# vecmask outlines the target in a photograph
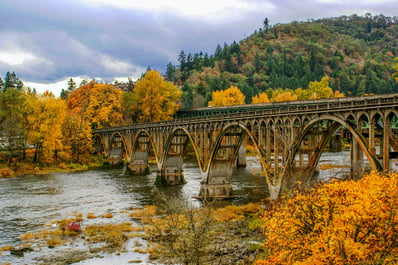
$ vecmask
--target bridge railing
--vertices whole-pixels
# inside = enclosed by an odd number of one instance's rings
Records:
[[[258,116],[266,117],[267,116],[271,117],[276,115],[281,116],[288,115],[294,113],[312,113],[315,111],[320,113],[340,110],[345,111],[348,109],[353,110],[357,110],[365,108],[369,109],[383,107],[387,106],[398,105],[398,93],[394,94],[390,94],[370,96],[323,99],[294,101],[267,103],[246,105],[242,105],[202,108],[190,110],[184,110],[184,113],[192,113],[190,117],[177,117],[173,120],[157,122],[139,123],[129,125],[99,129],[94,131],[94,133],[101,133],[117,131],[144,129],[158,127],[177,126],[181,124],[196,124],[206,122],[226,121],[240,119],[257,117]],[[200,115],[195,117],[195,113]]]

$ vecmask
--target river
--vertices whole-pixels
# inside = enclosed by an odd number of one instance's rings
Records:
[[[184,174],[187,184],[179,186],[160,188],[154,186],[156,175],[156,165],[151,165],[151,173],[145,176],[126,176],[121,169],[99,170],[92,170],[76,172],[63,172],[37,176],[24,176],[7,179],[0,179],[0,247],[20,244],[19,236],[28,232],[35,232],[45,229],[45,225],[52,221],[71,217],[72,212],[77,212],[85,216],[89,213],[100,215],[111,212],[114,217],[109,219],[101,218],[85,221],[85,224],[110,222],[117,223],[128,221],[132,222],[128,216],[120,212],[153,204],[157,205],[156,196],[160,190],[167,196],[177,197],[190,202],[195,206],[200,206],[200,202],[192,197],[198,196],[200,185],[201,175],[196,163],[189,162],[184,164]],[[267,197],[268,195],[265,179],[260,176],[261,167],[257,157],[247,157],[247,167],[235,169],[232,181],[233,191],[237,198],[223,203],[228,204],[244,204],[250,202],[258,202]],[[128,260],[147,260],[147,255],[133,252],[127,252],[120,255],[108,255],[101,259],[88,260],[78,263],[86,265],[101,264],[129,264]],[[24,257],[16,257],[5,251],[0,253],[0,264],[7,262],[14,264],[32,264],[35,257],[51,252],[51,249],[44,248],[39,251],[27,252]],[[325,153],[321,157],[320,164],[324,163],[338,165],[349,164],[349,152],[333,153]],[[347,169],[339,169],[339,173],[331,169],[329,170],[321,170],[320,178],[326,180],[332,177],[347,173]]]

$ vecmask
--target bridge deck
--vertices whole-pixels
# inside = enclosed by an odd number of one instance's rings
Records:
[[[205,122],[226,121],[233,121],[237,119],[253,118],[258,117],[279,117],[291,115],[296,115],[312,113],[328,113],[338,111],[354,111],[376,109],[383,107],[396,106],[398,103],[398,93],[391,94],[368,96],[339,98],[293,101],[269,103],[215,107],[186,110],[179,110],[174,120],[144,123],[138,123],[130,125],[99,129],[94,131],[96,133],[110,132],[115,130],[120,131],[132,129],[139,129],[169,126],[175,126],[179,124],[196,124]]]

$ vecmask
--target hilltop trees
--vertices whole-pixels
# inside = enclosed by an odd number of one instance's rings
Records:
[[[70,78],[67,83],[68,83],[68,88],[66,90],[62,89],[61,92],[60,97],[65,100],[66,100],[70,92],[74,91],[76,88],[76,82],[71,78]]]
[[[7,89],[12,88],[19,90],[21,90],[23,86],[23,82],[16,76],[15,72],[9,73],[11,72],[7,72],[5,77],[4,82],[0,82],[2,83],[2,89],[4,93]]]
[[[251,98],[270,89],[275,90],[280,89],[294,91],[300,88],[305,91],[312,82],[320,82],[325,76],[329,76],[328,85],[334,94],[337,90],[347,96],[353,96],[373,93],[378,94],[398,92],[398,84],[391,75],[396,71],[393,67],[395,58],[398,53],[398,19],[379,15],[373,16],[369,14],[363,17],[355,15],[286,24],[270,25],[268,19],[264,19],[263,23],[264,29],[257,32],[239,42],[235,41],[231,44],[217,45],[213,56],[192,55],[181,52],[179,58],[179,65],[173,67],[170,63],[167,67],[169,80],[174,80],[177,85],[189,88],[186,92],[187,102],[183,97],[184,107],[205,106],[211,101],[212,92],[226,89],[232,86],[238,87],[245,96],[246,103],[250,103]],[[329,97],[325,95],[320,97]]]

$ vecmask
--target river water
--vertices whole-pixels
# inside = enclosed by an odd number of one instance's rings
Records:
[[[184,174],[187,184],[179,186],[160,188],[154,186],[156,175],[156,166],[151,166],[152,173],[145,176],[128,176],[124,174],[122,169],[98,170],[92,170],[77,172],[67,172],[55,173],[39,176],[24,176],[7,179],[0,179],[0,248],[4,246],[21,244],[19,236],[28,232],[35,232],[45,229],[45,225],[52,221],[72,217],[71,214],[75,212],[81,213],[84,217],[89,213],[94,213],[98,216],[107,213],[112,213],[113,217],[109,219],[101,218],[85,221],[84,224],[95,223],[109,223],[134,222],[125,214],[120,212],[143,207],[144,205],[157,204],[156,195],[161,191],[167,196],[181,198],[181,200],[187,200],[195,206],[200,206],[200,202],[192,197],[198,196],[200,185],[201,175],[196,163],[184,163]],[[238,198],[222,203],[227,204],[244,204],[250,202],[258,202],[268,196],[267,186],[264,178],[260,176],[261,167],[257,157],[247,157],[247,167],[235,169],[232,184],[234,193]],[[147,255],[133,252],[128,252],[121,255],[108,255],[101,259],[95,259],[77,263],[86,265],[101,264],[129,264],[128,260],[147,260]],[[0,264],[7,262],[14,264],[35,264],[34,258],[53,251],[44,247],[41,251],[26,252],[24,257],[11,256],[8,252],[0,252]],[[349,163],[349,152],[342,152],[337,155],[333,153],[322,153],[320,164],[325,163],[337,165],[343,165]],[[332,177],[347,173],[347,169],[337,170],[321,170],[320,178],[326,180]]]

